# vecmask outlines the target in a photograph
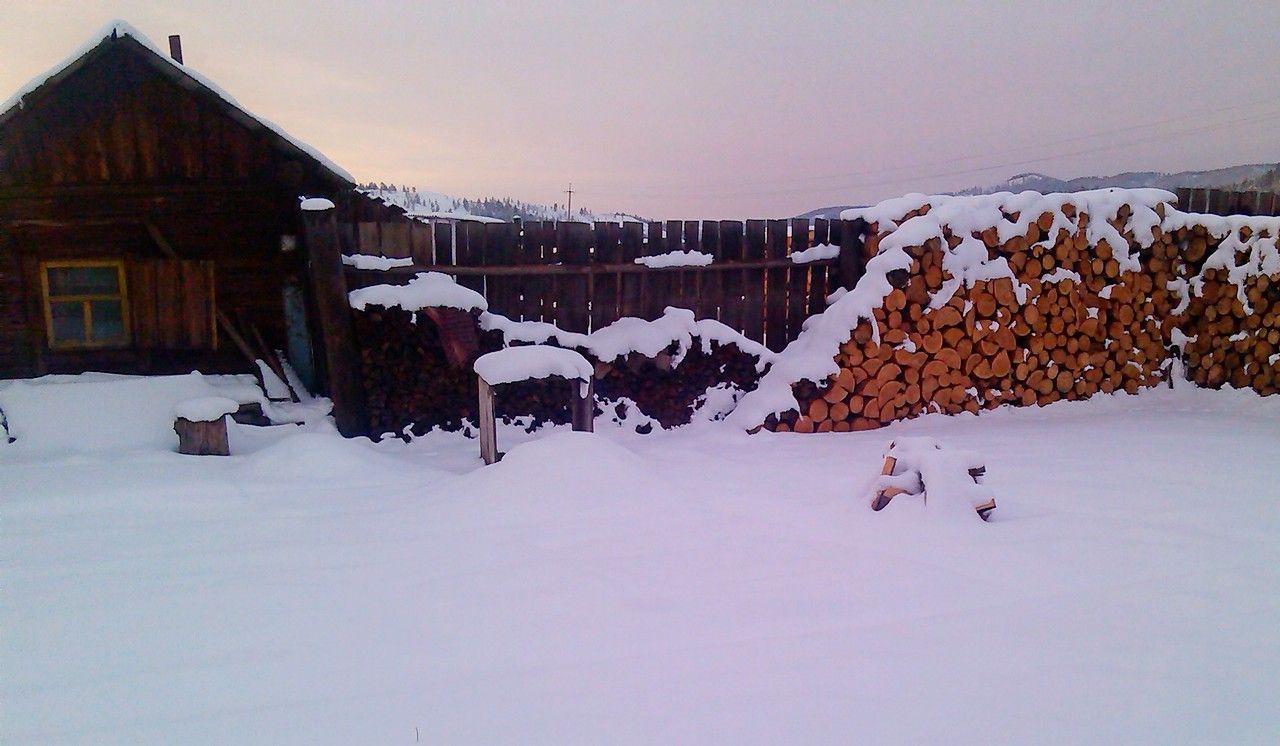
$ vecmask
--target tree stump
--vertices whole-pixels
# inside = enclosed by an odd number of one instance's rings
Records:
[[[181,417],[176,419],[174,427],[179,439],[178,452],[187,455],[208,455],[229,456],[228,430],[225,416],[216,420],[208,421],[193,421]]]

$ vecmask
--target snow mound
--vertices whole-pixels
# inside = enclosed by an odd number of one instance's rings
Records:
[[[220,396],[221,392],[197,372],[186,375],[124,378],[91,376],[84,380],[70,377],[44,381],[40,379],[11,381],[0,390],[0,409],[4,414],[10,436],[16,440],[14,451],[35,452],[119,451],[141,449],[172,450],[177,447],[177,435],[173,428],[175,407],[184,401]]]
[[[248,472],[277,478],[328,479],[377,474],[385,476],[406,472],[406,464],[375,449],[367,438],[345,439],[334,430],[302,432],[288,435],[246,457],[245,467]]]
[[[176,405],[173,410],[173,417],[195,422],[215,421],[235,413],[239,408],[238,402],[230,398],[219,396],[211,396],[185,400]]]
[[[382,284],[351,290],[348,295],[350,307],[363,311],[370,305],[414,311],[429,307],[447,307],[467,311],[487,309],[487,302],[483,295],[457,284],[449,275],[437,272],[417,273],[408,283],[403,285]]]
[[[482,355],[474,363],[474,371],[489,384],[496,385],[529,380],[536,380],[556,376],[572,380],[589,381],[593,373],[593,366],[581,354],[564,348],[542,345],[527,345],[507,348]]]
[[[475,481],[476,495],[499,500],[524,502],[535,512],[545,509],[545,500],[554,500],[563,508],[566,500],[570,506],[585,507],[602,500],[611,500],[621,497],[641,499],[657,490],[651,470],[639,456],[602,435],[588,432],[567,431],[555,433],[515,447],[499,462],[468,475],[465,479]]]

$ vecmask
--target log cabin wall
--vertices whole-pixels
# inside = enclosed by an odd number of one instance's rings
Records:
[[[24,99],[23,106],[0,115],[0,375],[9,377],[92,370],[136,373],[252,370],[252,365],[226,337],[213,316],[222,311],[251,340],[255,327],[271,348],[286,347],[282,289],[306,271],[297,196],[324,195],[343,200],[350,184],[129,37],[109,38]],[[42,261],[117,259],[125,261],[131,329],[127,346],[102,349],[55,349],[48,343],[41,276]]]

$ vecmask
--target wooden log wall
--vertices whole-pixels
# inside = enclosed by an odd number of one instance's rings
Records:
[[[994,229],[981,235],[992,257],[1004,255],[1028,294],[1021,303],[1010,279],[987,280],[957,292],[942,308],[929,308],[929,299],[950,276],[942,269],[942,246],[937,240],[907,249],[913,265],[873,315],[881,339],[876,343],[870,321],[862,321],[835,357],[841,371],[821,386],[801,382],[795,388],[801,411],[767,419],[764,426],[779,431],[814,432],[864,430],[928,412],[977,412],[1004,404],[1040,405],[1121,390],[1129,393],[1169,380],[1174,356],[1183,355],[1189,378],[1199,385],[1251,387],[1263,395],[1280,391],[1276,351],[1280,348],[1280,273],[1250,277],[1241,289],[1227,281],[1227,271],[1202,268],[1223,240],[1197,225],[1162,234],[1157,228],[1154,245],[1143,250],[1125,234],[1141,263],[1141,271],[1123,271],[1105,240],[1089,246],[1085,230],[1047,235],[1053,216],[1047,213],[1023,235],[999,244]],[[1177,279],[1202,278],[1203,286],[1182,308]],[[1040,279],[1059,268],[1078,273],[1079,278],[1048,282]],[[1128,215],[1125,207],[1113,224],[1120,231]],[[1179,351],[1177,328],[1191,339]],[[1248,227],[1239,229],[1241,241],[1250,237]],[[1078,225],[1085,228],[1089,216],[1079,215]],[[879,241],[871,235],[868,250]],[[952,246],[960,239],[945,235]]]
[[[414,265],[383,272],[350,270],[348,283],[353,287],[406,281],[421,270],[452,273],[460,283],[485,295],[491,310],[515,320],[551,322],[567,331],[586,332],[599,329],[623,317],[659,318],[668,305],[691,309],[697,318],[716,319],[777,351],[799,335],[804,319],[825,309],[827,294],[857,281],[864,265],[860,227],[824,220],[673,221],[644,223],[588,223],[557,221],[526,221],[522,223],[485,223],[466,221],[437,221],[433,225],[392,215],[353,215],[359,221],[341,226],[345,252],[414,259]],[[637,258],[675,252],[700,252],[714,257],[710,266],[655,268],[635,263]],[[841,257],[796,265],[790,254],[825,242],[841,246]]]

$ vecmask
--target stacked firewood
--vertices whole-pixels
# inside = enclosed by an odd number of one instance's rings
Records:
[[[1184,289],[1187,301],[1185,311],[1177,318],[1182,334],[1178,340],[1189,377],[1198,385],[1215,388],[1228,384],[1237,388],[1250,387],[1264,396],[1280,392],[1280,322],[1280,272],[1244,271],[1233,283],[1228,268],[1217,266],[1198,270],[1195,283]],[[1185,261],[1193,267],[1200,265],[1207,256],[1216,253],[1224,240],[1207,235],[1203,227],[1195,226],[1182,237]],[[1242,249],[1226,259],[1238,269],[1252,270],[1250,251]],[[1248,225],[1238,229],[1239,243],[1247,242],[1254,234]]]
[[[356,337],[360,346],[362,378],[371,434],[420,435],[432,429],[463,430],[476,421],[477,383],[471,365],[450,366],[435,326],[424,314],[371,306],[368,310],[354,312]],[[578,349],[595,364],[597,413],[634,406],[664,429],[689,423],[699,399],[712,385],[731,384],[744,391],[755,387],[760,375],[756,368],[759,359],[732,344],[712,343],[706,352],[700,339],[694,339],[682,359],[675,344],[653,358],[635,353],[609,361],[598,361],[588,350]],[[507,422],[527,422],[530,427],[569,422],[570,382],[555,380],[526,381],[500,386],[496,401],[497,416]],[[480,353],[502,348],[504,340],[500,331],[480,332]],[[648,430],[653,426],[637,417],[640,428]]]
[[[944,268],[944,248],[938,238],[906,250],[912,259],[910,270],[888,275],[894,287],[870,319],[859,323],[836,357],[840,371],[821,387],[799,384],[795,390],[801,410],[765,421],[768,428],[805,432],[863,430],[927,412],[975,412],[1004,404],[1037,405],[1119,390],[1134,392],[1165,377],[1166,337],[1158,318],[1172,306],[1168,290],[1147,271],[1123,270],[1120,257],[1128,255],[1130,246],[1116,252],[1103,240],[1090,247],[1085,241],[1089,215],[1070,213],[1080,229],[1073,233],[1061,227],[1051,233],[1055,217],[1047,212],[1031,223],[1024,234],[999,242],[995,228],[972,236],[982,241],[992,260],[1003,256],[1014,276],[981,281],[945,297],[951,276]],[[958,247],[963,237],[944,232],[948,248]],[[1150,251],[1172,244],[1161,235]],[[1112,225],[1122,228],[1128,216],[1122,211]],[[873,252],[880,236],[870,235],[867,248]]]

